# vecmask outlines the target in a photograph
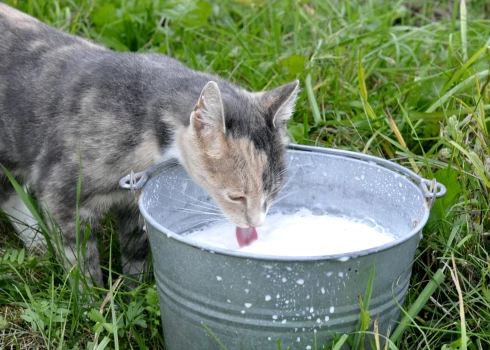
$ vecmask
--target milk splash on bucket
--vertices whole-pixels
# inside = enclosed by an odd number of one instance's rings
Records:
[[[251,245],[240,248],[235,237],[235,226],[230,222],[225,222],[203,227],[199,230],[193,232],[186,235],[190,239],[203,243],[221,248],[263,255],[292,256],[314,256],[344,254],[380,246],[392,241],[396,238],[371,220],[357,220],[340,216],[326,215],[315,215],[309,210],[304,208],[291,215],[278,213],[268,215],[263,226],[257,228],[258,240],[254,241]]]

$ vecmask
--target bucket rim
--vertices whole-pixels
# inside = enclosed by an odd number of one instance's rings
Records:
[[[399,174],[410,180],[416,189],[425,200],[422,206],[423,210],[423,214],[421,219],[413,229],[405,235],[385,244],[370,248],[346,253],[325,255],[303,256],[291,256],[258,254],[229,249],[222,248],[195,241],[172,231],[166,228],[156,221],[148,212],[143,204],[145,195],[145,189],[146,185],[143,187],[138,206],[140,211],[143,216],[145,221],[166,236],[182,244],[189,246],[215,254],[255,260],[286,262],[324,261],[329,260],[345,261],[380,252],[402,244],[421,232],[425,226],[429,218],[430,210],[427,200],[428,194],[423,180],[427,180],[422,178],[408,169],[396,163],[377,157],[363,154],[356,152],[310,146],[294,145],[290,145],[289,150],[295,153],[312,152],[327,154],[332,156],[352,159],[366,162],[386,169]],[[442,196],[445,192],[444,186],[437,182],[438,192],[433,193],[433,198]],[[150,179],[147,184],[154,180]],[[175,166],[175,161],[171,163]]]

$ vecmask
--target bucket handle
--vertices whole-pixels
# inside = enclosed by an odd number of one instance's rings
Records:
[[[294,150],[299,150],[334,155],[362,160],[368,162],[372,162],[398,172],[410,178],[420,186],[423,191],[425,196],[432,199],[439,198],[445,195],[446,191],[445,186],[434,179],[430,180],[422,177],[410,170],[394,162],[377,157],[360,153],[342,150],[294,144],[289,144],[288,148]],[[119,180],[119,186],[124,189],[130,190],[133,192],[141,189],[151,176],[156,172],[176,164],[176,160],[172,159],[156,165],[140,172],[134,173],[133,171]]]
[[[394,162],[381,158],[361,153],[335,149],[310,146],[295,144],[289,144],[288,149],[297,150],[328,154],[331,155],[352,158],[368,162],[375,163],[391,170],[393,170],[408,177],[413,181],[420,186],[426,198],[430,198],[433,200],[436,198],[440,198],[446,194],[446,188],[443,184],[439,183],[434,179],[430,180],[422,177],[410,170]]]

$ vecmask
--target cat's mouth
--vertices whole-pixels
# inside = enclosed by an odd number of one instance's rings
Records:
[[[242,247],[250,245],[252,242],[258,239],[258,235],[255,227],[242,228],[237,226],[236,229],[236,236],[239,246]]]

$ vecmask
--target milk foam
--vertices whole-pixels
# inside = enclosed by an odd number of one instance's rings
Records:
[[[268,215],[263,226],[257,228],[259,238],[250,245],[242,248],[239,247],[235,236],[235,225],[230,222],[224,222],[207,226],[186,235],[189,239],[217,247],[264,255],[295,256],[315,256],[341,254],[353,252],[380,246],[394,240],[395,237],[386,232],[382,227],[369,220],[354,220],[339,216],[327,215],[315,215],[309,210],[304,208],[291,215],[279,213]]]

